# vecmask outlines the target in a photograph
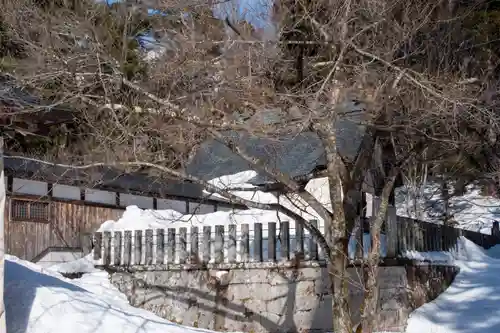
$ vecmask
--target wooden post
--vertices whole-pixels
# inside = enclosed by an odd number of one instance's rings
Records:
[[[203,229],[203,262],[205,263],[209,263],[211,258],[211,227],[209,226],[204,226]]]
[[[191,264],[195,264],[199,262],[199,242],[198,227],[191,227],[190,240],[190,250],[189,261]]]
[[[125,266],[131,265],[132,243],[131,245],[132,239],[132,231],[128,230],[124,232],[124,251],[123,255],[124,263]]]
[[[176,232],[175,228],[168,228],[167,233],[167,263],[175,263],[176,247],[176,241],[175,236]]]
[[[295,247],[295,258],[303,258],[304,254],[304,230],[303,225],[296,222],[295,229],[296,230],[295,237],[296,246]]]
[[[114,251],[114,260],[113,264],[116,266],[120,266],[121,264],[121,259],[122,239],[122,232],[120,231],[115,231],[113,236],[113,240],[114,244],[113,243]]]
[[[223,263],[224,261],[224,226],[222,225],[216,225],[215,228],[215,240],[214,249],[215,263]]]
[[[442,251],[443,249],[443,243],[442,230],[441,225],[436,225],[436,249],[435,247],[434,251]]]
[[[500,226],[499,221],[494,221],[492,227],[491,231],[491,235],[497,238],[500,238]]]
[[[244,223],[241,227],[242,232],[241,233],[240,247],[241,255],[241,261],[244,262],[248,262],[249,260],[250,255],[249,236],[249,225]]]
[[[386,225],[386,252],[387,250],[386,256],[389,258],[395,258],[398,254],[399,249],[398,248],[398,235],[397,226],[398,228],[397,219],[396,208],[393,206],[388,206],[387,210]]]
[[[164,229],[157,229],[157,236],[156,234],[157,241],[156,248],[157,246],[156,257],[156,264],[163,264],[164,262],[164,258],[165,254],[164,247],[165,241]]]
[[[103,247],[104,251],[103,256],[103,265],[106,266],[110,265],[112,261],[111,254],[111,233],[110,231],[107,231],[103,232]]]
[[[153,230],[151,229],[147,229],[145,233],[145,265],[151,265],[153,262]]]
[[[135,239],[134,250],[134,265],[139,265],[141,264],[142,256],[142,230],[135,230],[135,234],[134,241]]]
[[[232,263],[237,261],[236,260],[236,225],[232,224],[228,226],[228,262]]]
[[[186,227],[182,227],[180,228],[179,229],[179,263],[181,264],[185,264],[188,255],[187,252],[187,229]]]
[[[268,225],[268,261],[276,261],[276,223],[274,222],[269,222]]]
[[[317,260],[319,259],[318,254],[318,246],[316,241],[313,236],[309,233],[309,249],[310,251],[309,256],[309,260]],[[316,220],[311,220],[310,223],[315,227],[317,227],[318,223]]]
[[[258,262],[262,262],[263,260],[263,250],[262,252],[263,246],[262,227],[262,223],[255,223],[254,226],[254,260]]]
[[[94,240],[93,259],[94,261],[98,261],[102,258],[101,254],[102,246],[102,233],[100,232],[96,232],[94,235]]]
[[[364,218],[358,215],[355,221],[354,234],[355,248],[354,255],[354,259],[358,259],[362,260],[363,258],[364,251],[363,247],[364,229]]]
[[[407,219],[408,223],[407,233],[408,239],[408,250],[413,251],[417,250],[416,249],[415,241],[416,237],[416,229],[414,220],[410,219]]]
[[[3,152],[3,137],[0,136],[0,178],[1,176],[0,185],[0,333],[5,333],[6,331],[5,309],[4,302],[4,279],[5,263],[4,265],[5,258],[4,223],[6,195],[6,189],[4,169]]]
[[[289,260],[290,258],[290,229],[289,222],[282,222],[280,225],[280,246],[281,260]]]

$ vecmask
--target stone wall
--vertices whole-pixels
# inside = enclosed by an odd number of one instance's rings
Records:
[[[185,325],[221,331],[266,332],[328,332],[332,327],[331,299],[325,267],[313,262],[306,263],[297,268],[258,265],[221,270],[210,269],[138,271],[116,272],[111,275],[111,282],[128,296],[131,304],[151,311],[162,317],[174,322]],[[436,297],[450,284],[457,270],[453,267],[421,265],[417,266],[406,263],[406,265],[380,267],[380,292],[378,329],[388,331],[403,331],[409,314],[416,307]],[[350,268],[350,305],[354,321],[359,322],[359,309],[363,295],[360,268]]]

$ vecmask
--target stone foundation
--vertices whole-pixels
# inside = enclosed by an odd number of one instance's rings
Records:
[[[224,270],[206,269],[155,271],[142,271],[114,272],[111,277],[112,283],[128,296],[131,305],[152,311],[159,316],[180,324],[219,331],[268,332],[327,332],[332,330],[331,297],[326,268],[306,264],[301,268],[268,267],[241,267]],[[450,284],[457,272],[456,268],[447,266],[413,265],[408,263],[397,266],[380,266],[379,277],[380,288],[378,330],[399,332],[404,330],[408,316],[413,309],[435,298]],[[361,273],[360,268],[350,268],[349,301],[354,323],[359,322],[359,310],[363,296]]]

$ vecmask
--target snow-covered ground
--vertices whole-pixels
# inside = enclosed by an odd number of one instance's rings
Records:
[[[500,246],[496,246],[486,251],[464,238],[460,238],[457,252],[445,259],[451,264],[457,265],[461,269],[454,281],[448,289],[433,301],[419,308],[411,314],[407,328],[406,333],[495,333],[500,332],[500,278]],[[445,257],[432,253],[428,254],[424,253],[420,255],[430,260],[437,259],[441,261]]]
[[[126,297],[110,284],[107,273],[94,269],[92,258],[88,256],[73,262],[61,264],[48,269],[8,256],[5,263],[5,298],[8,333],[72,332],[77,333],[111,332],[178,333],[211,332],[206,330],[181,326],[158,317],[147,311],[131,307],[128,303]],[[481,249],[468,240],[461,238],[455,253],[425,253],[411,252],[406,255],[411,258],[458,266],[461,270],[456,279],[448,289],[434,301],[419,308],[411,315],[406,333],[500,333],[500,245],[487,251]],[[183,215],[172,210],[162,211],[143,210],[131,205],[118,221],[106,221],[99,230],[151,229],[192,225],[220,225],[290,221],[292,240],[294,233],[294,222],[279,213],[255,209],[243,211],[219,212],[201,215]],[[479,191],[471,187],[465,196],[452,198],[450,208],[454,213],[454,218],[461,227],[488,232],[493,220],[500,218],[500,200],[479,195]],[[397,209],[399,215],[422,218],[429,221],[438,221],[443,207],[437,186],[430,186],[424,190],[424,197],[414,201],[403,188],[397,194]],[[321,218],[301,200],[295,197],[277,197],[272,194],[255,191],[230,190],[235,194],[249,200],[266,203],[279,202],[309,220],[316,219],[323,226]],[[228,189],[237,187],[250,189],[247,180],[255,176],[255,172],[244,172],[239,174],[213,180],[212,184]],[[329,209],[328,181],[324,178],[311,181],[305,188]],[[68,280],[57,273],[86,273],[80,279]],[[422,207],[420,216],[415,216],[415,202]],[[351,242],[350,253],[354,252],[354,242]],[[369,244],[366,233],[365,244]],[[268,230],[264,229],[264,238]]]
[[[93,333],[195,333],[211,331],[182,326],[163,319],[147,311],[130,306],[125,296],[110,284],[107,273],[96,271],[86,274],[81,279],[69,280],[64,278],[59,274],[51,270],[46,270],[35,264],[17,259],[7,255],[5,263],[5,293],[4,297],[6,310],[7,333]]]
[[[500,220],[500,199],[489,196],[482,196],[477,186],[469,185],[464,195],[450,198],[449,203],[449,213],[461,228],[484,233],[490,234],[493,221]],[[409,217],[431,222],[440,222],[444,209],[444,203],[439,185],[435,183],[431,183],[426,186],[419,189],[419,196],[413,195],[411,189],[407,187],[401,187],[396,190],[396,206],[398,215]]]
[[[129,332],[154,333],[190,333],[211,331],[178,325],[158,317],[147,311],[131,307],[128,303],[126,297],[110,284],[107,273],[96,270],[83,275],[80,279],[68,280],[52,270],[46,270],[34,264],[7,255],[5,263],[5,298],[8,333],[95,333]],[[460,271],[455,280],[447,290],[432,302],[424,305],[411,314],[406,333],[493,333],[500,332],[500,283],[500,246],[485,251],[466,239],[460,238],[456,253],[445,255],[437,253],[420,253],[420,258],[459,266]],[[74,263],[64,269],[75,268],[78,264]]]

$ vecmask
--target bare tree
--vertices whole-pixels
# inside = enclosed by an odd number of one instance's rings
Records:
[[[273,41],[263,41],[250,26],[228,19],[224,22],[214,18],[209,4],[197,2],[158,1],[143,5],[122,3],[108,6],[91,2],[10,0],[6,4],[0,20],[11,49],[9,69],[16,80],[26,88],[55,103],[71,105],[81,126],[65,134],[72,139],[69,149],[62,150],[57,161],[79,170],[113,165],[125,171],[143,169],[196,183],[235,202],[250,207],[281,212],[304,226],[315,238],[327,256],[333,296],[334,332],[351,332],[353,324],[349,315],[346,272],[348,242],[359,214],[360,193],[368,173],[373,180],[374,192],[381,200],[380,209],[370,228],[373,245],[367,262],[366,295],[362,311],[362,332],[372,332],[375,324],[377,295],[376,284],[380,245],[380,231],[397,175],[409,162],[438,160],[447,154],[473,150],[481,144],[481,135],[488,126],[498,126],[498,117],[493,110],[496,99],[490,92],[496,85],[495,69],[488,67],[494,56],[488,47],[475,45],[481,38],[462,26],[472,26],[482,3],[450,8],[447,3],[423,0],[414,2],[378,0],[286,1],[274,5],[273,25],[278,34]],[[327,228],[325,236],[301,215],[279,203],[266,204],[238,197],[229,190],[212,185],[204,179],[186,172],[186,166],[202,143],[209,138],[218,140],[255,170],[273,180],[284,191],[305,201],[325,222]],[[320,142],[327,161],[321,175],[328,177],[331,211],[306,190],[298,179],[248,151],[244,140],[257,137],[279,142],[301,134],[311,132]],[[361,139],[350,159],[340,153],[340,123],[347,120],[354,124]],[[158,40],[149,52],[142,52],[137,41],[152,36]],[[430,143],[439,143],[444,151],[423,154]],[[43,112],[46,108],[23,106],[23,112]],[[474,49],[476,55],[472,60],[463,43]],[[152,16],[146,13],[152,6],[162,12]],[[349,106],[354,101],[360,104],[356,112]],[[491,149],[496,150],[496,141],[492,139]]]

